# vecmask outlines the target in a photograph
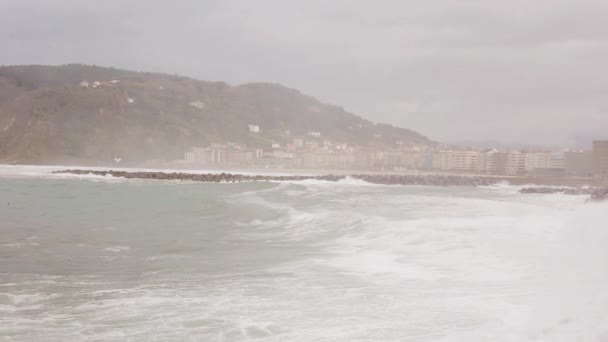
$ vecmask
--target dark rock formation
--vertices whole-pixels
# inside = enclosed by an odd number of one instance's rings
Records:
[[[591,193],[590,200],[593,201],[607,201],[608,199],[608,188],[598,188],[600,189],[596,189]]]
[[[561,193],[569,195],[587,195],[592,194],[595,189],[591,188],[574,188],[564,187],[560,188],[550,187],[528,187],[520,190],[519,192],[528,194],[533,193],[546,194]]]
[[[126,178],[164,180],[183,180],[205,182],[233,182],[256,181],[293,181],[315,179],[313,180],[336,181],[342,180],[348,177],[358,179],[375,184],[425,185],[446,186],[471,186],[490,185],[498,183],[502,181],[501,179],[489,177],[465,176],[443,175],[363,175],[363,174],[347,176],[333,175],[332,174],[316,176],[300,175],[281,176],[273,175],[249,175],[225,173],[217,174],[197,174],[177,172],[172,173],[153,171],[118,171],[110,170],[104,171],[74,169],[68,170],[53,171],[55,173],[67,173],[81,175],[91,174],[92,175],[121,177]]]
[[[103,171],[93,170],[69,169],[65,170],[52,171],[57,174],[66,173],[80,175],[94,175],[119,177],[131,179],[176,180],[180,180],[217,183],[222,182],[257,182],[280,181],[318,180],[329,181],[339,181],[349,177],[375,184],[398,185],[459,186],[484,186],[496,184],[505,180],[493,177],[444,175],[368,175],[360,174],[347,176],[333,175],[291,175],[287,176],[269,175],[251,175],[224,173],[216,174],[202,174],[175,172],[145,171],[121,171],[107,170]],[[518,192],[528,194],[536,193],[543,194],[562,193],[570,195],[590,195],[590,201],[599,201],[608,200],[608,188],[572,187],[525,187]]]

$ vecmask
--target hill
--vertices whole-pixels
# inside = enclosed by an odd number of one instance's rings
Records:
[[[16,66],[0,67],[0,163],[58,163],[74,161],[109,161],[116,155],[132,161],[180,159],[188,148],[220,142],[233,142],[253,147],[269,148],[272,142],[286,142],[298,136],[306,136],[309,131],[320,132],[321,138],[366,148],[393,146],[398,141],[404,145],[428,145],[433,143],[414,131],[383,124],[375,124],[336,106],[322,103],[314,98],[277,84],[255,83],[233,86],[219,82],[207,82],[179,76],[138,72],[84,65],[65,65],[61,66]],[[251,133],[247,125],[260,126],[260,133]]]

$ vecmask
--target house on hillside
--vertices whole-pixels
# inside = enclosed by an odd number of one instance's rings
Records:
[[[260,131],[260,127],[257,125],[249,124],[248,126],[249,132],[254,133],[259,133]]]
[[[203,110],[205,107],[205,103],[201,101],[192,101],[194,102],[190,102],[189,104],[194,107]]]

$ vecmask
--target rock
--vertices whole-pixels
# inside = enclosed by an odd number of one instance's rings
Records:
[[[59,173],[107,175],[132,179],[177,180],[184,180],[204,182],[238,182],[253,181],[257,182],[274,181],[299,181],[312,179],[326,181],[339,181],[346,178],[346,176],[335,175],[331,174],[325,175],[312,175],[308,176],[302,175],[285,176],[257,175],[246,175],[225,173],[217,174],[191,174],[180,172],[167,173],[163,172],[113,171],[114,170],[100,171],[72,169],[55,171],[52,173]],[[428,175],[373,175],[355,174],[348,177],[362,180],[366,182],[375,184],[398,185],[423,185],[446,186],[474,186],[495,184],[503,181],[502,179],[478,176]],[[535,187],[534,190],[522,190],[523,193],[529,193],[547,191],[557,191],[552,188],[546,188],[552,190],[543,190]]]
[[[608,199],[608,188],[600,188],[596,189],[592,192],[589,200],[592,201],[596,202],[603,201],[607,201]]]
[[[520,190],[519,193],[535,193],[546,194],[561,193],[569,195],[587,195],[592,194],[595,189],[591,188],[570,188],[564,187],[560,188],[546,187],[528,187]]]

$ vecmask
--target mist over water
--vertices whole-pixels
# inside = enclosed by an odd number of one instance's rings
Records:
[[[516,187],[438,187],[373,185],[357,180],[219,184],[59,178],[35,169],[4,172],[0,182],[0,334],[6,341],[253,341],[608,341],[608,258],[607,203],[585,203],[585,196],[519,194]]]

